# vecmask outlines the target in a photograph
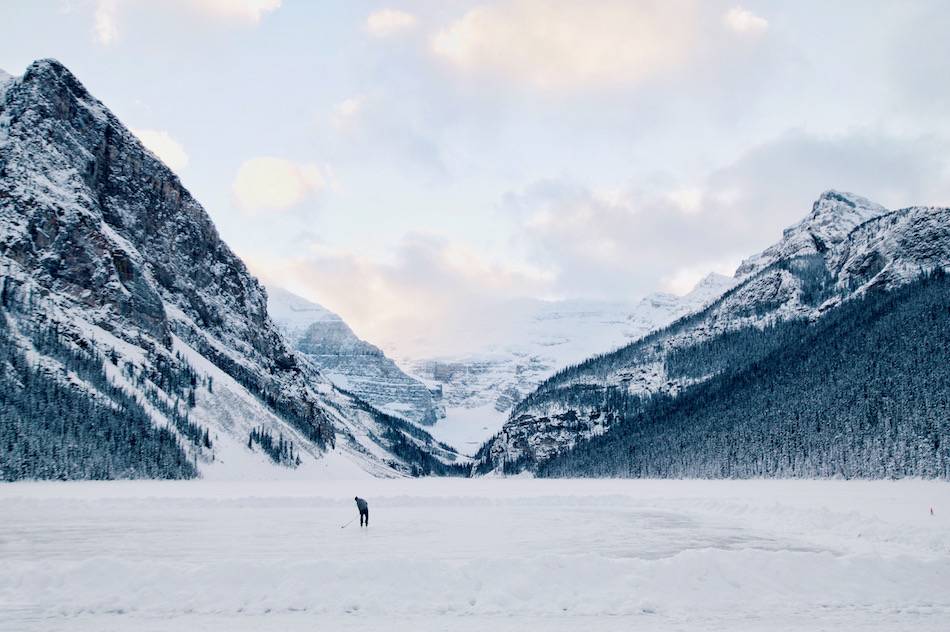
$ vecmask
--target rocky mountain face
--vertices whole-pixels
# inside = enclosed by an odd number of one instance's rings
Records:
[[[293,351],[268,315],[266,292],[219,236],[206,212],[175,176],[57,61],[43,60],[31,64],[23,76],[6,80],[0,92],[0,293],[9,340],[6,377],[22,375],[10,369],[24,360],[67,388],[94,392],[101,407],[120,406],[101,383],[91,383],[62,359],[80,353],[84,364],[99,364],[110,385],[138,404],[155,424],[171,432],[201,473],[214,476],[289,470],[329,474],[369,472],[383,477],[436,468],[455,457],[424,434],[378,411],[355,396],[339,391],[306,359]]]
[[[950,267],[950,209],[915,207],[891,211],[853,194],[829,191],[821,195],[805,220],[786,230],[781,241],[743,262],[736,272],[735,285],[708,306],[614,352],[598,356],[560,372],[545,381],[515,408],[501,431],[483,447],[479,454],[484,469],[503,468],[519,463],[540,463],[574,447],[578,441],[605,434],[623,417],[607,401],[613,397],[674,396],[728,368],[709,359],[706,371],[675,372],[669,369],[671,354],[714,341],[745,328],[759,328],[791,320],[813,321],[844,302],[874,290],[893,290],[930,272]]]
[[[269,313],[295,349],[306,357],[339,388],[352,393],[384,412],[417,424],[429,426],[446,415],[438,397],[423,384],[405,373],[377,347],[359,338],[339,316],[322,307],[280,288],[270,287],[268,291],[268,305]]]
[[[702,307],[731,287],[734,281],[721,275],[711,274],[697,284],[694,290],[682,297],[659,293],[648,296],[636,303],[604,302],[577,300],[554,302],[532,301],[512,305],[510,323],[498,331],[498,340],[472,352],[425,358],[406,358],[403,363],[410,373],[441,392],[447,415],[431,429],[434,434],[461,450],[472,452],[502,426],[514,406],[556,371],[588,358],[592,352],[613,350]]]

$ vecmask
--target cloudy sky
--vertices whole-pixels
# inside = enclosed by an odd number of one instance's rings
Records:
[[[382,342],[426,333],[522,297],[631,300],[653,291],[685,292],[707,271],[732,272],[740,259],[771,244],[828,188],[851,190],[889,206],[950,203],[950,13],[945,2],[814,2],[634,0],[316,1],[290,0],[6,0],[0,4],[0,68],[19,75],[32,59],[56,56],[175,170],[210,213],[225,239],[257,274],[338,311],[363,337]]]

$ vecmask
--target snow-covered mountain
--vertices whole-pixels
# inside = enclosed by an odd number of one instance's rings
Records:
[[[411,373],[442,393],[447,415],[431,429],[435,436],[463,451],[473,451],[502,426],[514,405],[556,371],[581,361],[596,352],[613,350],[706,305],[732,286],[734,279],[712,273],[698,283],[694,290],[682,297],[663,293],[652,294],[635,303],[583,301],[514,301],[506,311],[509,320],[494,333],[496,340],[465,353],[423,358],[403,358],[402,363]]]
[[[337,387],[354,394],[386,413],[421,425],[431,425],[446,414],[437,397],[423,384],[405,373],[377,347],[359,338],[339,316],[323,307],[308,301],[281,288],[269,287],[268,292],[268,312],[294,347],[316,365]]]
[[[672,351],[689,348],[750,326],[760,328],[773,323],[797,319],[813,320],[845,301],[863,295],[870,289],[896,288],[929,272],[950,267],[950,208],[913,207],[892,211],[853,194],[829,191],[821,195],[806,218],[785,231],[781,241],[743,262],[736,272],[735,286],[705,308],[613,353],[597,356],[552,376],[515,408],[502,430],[479,452],[487,468],[502,467],[507,463],[544,461],[574,446],[579,440],[605,433],[617,419],[603,402],[592,404],[598,393],[627,396],[674,395],[713,376],[723,368],[710,360],[708,372],[698,375],[695,371],[671,374],[667,361]],[[576,400],[579,392],[585,392],[584,403]]]
[[[0,90],[0,288],[4,357],[0,357],[1,392],[18,394],[4,410],[38,410],[36,423],[26,413],[13,417],[12,449],[2,454],[7,478],[19,474],[10,463],[43,465],[36,477],[187,476],[187,468],[150,470],[140,462],[183,450],[194,467],[205,476],[313,475],[318,476],[397,475],[440,468],[455,456],[414,426],[381,413],[357,397],[337,390],[308,360],[293,351],[268,314],[265,290],[221,239],[206,212],[165,165],[142,146],[138,139],[59,62],[45,59],[32,63],[21,77],[6,80]],[[125,411],[128,418],[151,420],[165,435],[138,427],[136,436],[110,444],[102,438],[122,436],[125,427],[84,427],[84,420],[109,418],[110,411]],[[76,393],[86,393],[82,414],[55,408]],[[59,411],[79,426],[53,432],[40,419],[55,419]],[[69,433],[79,442],[73,453],[56,448]]]

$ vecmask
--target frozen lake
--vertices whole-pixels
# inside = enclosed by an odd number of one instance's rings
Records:
[[[946,630],[950,619],[950,484],[937,482],[749,481],[629,481],[435,480],[236,483],[200,482],[33,483],[0,485],[0,630],[478,630]],[[356,515],[352,497],[358,494],[370,502],[371,528],[340,527]]]

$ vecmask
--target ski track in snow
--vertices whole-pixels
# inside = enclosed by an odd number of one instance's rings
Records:
[[[0,484],[0,561],[0,630],[380,630],[916,630],[945,630],[950,612],[950,484],[924,481],[658,481],[485,479],[467,480],[427,479],[346,481],[30,483]],[[371,528],[339,527],[356,515],[352,499],[357,493],[370,501]]]

